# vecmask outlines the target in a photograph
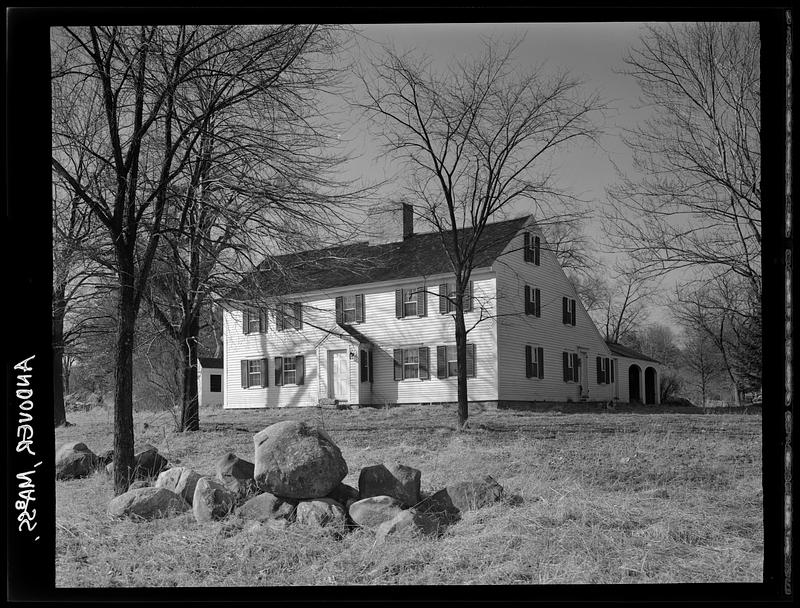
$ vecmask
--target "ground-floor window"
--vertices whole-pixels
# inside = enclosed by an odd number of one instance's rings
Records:
[[[437,347],[437,378],[458,377],[457,349],[456,345],[441,345]],[[467,377],[475,377],[475,344],[467,343]]]
[[[526,377],[531,378],[544,378],[544,361],[543,348],[536,345],[526,345],[525,349],[526,367]]]
[[[302,385],[304,382],[304,355],[295,355],[297,356],[275,357],[275,381],[277,386],[292,385]]]
[[[268,386],[267,375],[267,359],[255,359],[253,360],[241,360],[241,380],[242,388],[248,388],[255,387],[262,388]],[[220,375],[211,375],[212,387],[214,382],[213,378],[216,376],[221,379]]]
[[[210,379],[210,392],[221,392],[221,381],[222,377],[221,374],[210,374],[209,381]]]
[[[394,380],[415,379],[429,379],[428,364],[429,351],[428,347],[418,347],[414,348],[394,349]]]
[[[577,353],[563,352],[563,378],[565,382],[573,381],[578,382],[580,381],[580,359]]]

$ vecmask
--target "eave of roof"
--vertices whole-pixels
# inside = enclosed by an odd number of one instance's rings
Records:
[[[605,341],[610,350],[615,354],[623,357],[637,359],[661,364],[661,362],[637,351],[631,348],[609,341]]]

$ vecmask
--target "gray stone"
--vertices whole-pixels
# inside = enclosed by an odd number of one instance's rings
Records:
[[[400,512],[393,518],[382,523],[378,528],[376,532],[376,543],[379,544],[383,543],[388,535],[420,535],[431,536],[436,535],[439,530],[440,524],[436,519],[431,517],[412,508]]]
[[[166,516],[188,510],[189,506],[180,496],[164,488],[144,487],[145,488],[132,489],[112,499],[108,507],[108,514],[113,517],[136,517],[144,519],[149,519]]]
[[[167,459],[162,456],[154,446],[146,444],[143,449],[134,455],[134,477],[138,479],[144,479],[158,476],[161,472],[169,467],[169,463]]]
[[[163,471],[158,477],[155,483],[155,487],[163,487],[172,491],[181,496],[190,504],[192,504],[197,482],[201,476],[196,472],[186,467],[177,466]]]
[[[323,430],[300,421],[285,421],[269,426],[254,436],[255,458],[255,478],[258,483],[263,483],[266,490],[278,496],[300,499],[324,497],[334,490],[347,474],[348,469],[340,450]]]
[[[341,483],[326,496],[332,499],[345,506],[350,501],[355,502],[361,498],[357,489],[347,484]]]
[[[275,519],[289,519],[293,516],[296,504],[290,499],[282,499],[270,493],[263,493],[248,500],[237,509],[237,513],[244,519],[250,521],[264,522]]]
[[[334,500],[329,498],[321,498],[298,502],[296,513],[296,522],[301,523],[319,526],[344,526],[346,521],[346,516],[345,511],[341,504]]]
[[[483,477],[454,483],[437,492],[420,505],[421,509],[427,512],[432,511],[442,513],[462,512],[487,507],[503,499],[503,488],[489,475]]]
[[[360,500],[351,504],[348,510],[350,517],[358,526],[372,529],[376,528],[386,521],[390,520],[402,511],[402,503],[390,496],[377,496]]]
[[[365,467],[361,470],[358,483],[360,498],[386,495],[394,497],[406,506],[412,506],[418,503],[420,498],[420,488],[421,472],[411,467],[394,462],[387,464],[382,464]]]
[[[219,481],[208,477],[202,477],[197,481],[192,504],[193,512],[196,520],[201,523],[224,518],[233,510],[235,503],[235,495],[231,492]]]
[[[217,479],[223,483],[229,490],[235,493],[239,497],[243,497],[250,494],[257,493],[258,487],[254,479],[254,464],[241,458],[230,452],[223,456],[217,461],[216,468],[216,473]]]
[[[79,478],[87,476],[97,468],[99,461],[96,455],[82,442],[73,442],[62,445],[56,453],[55,461],[56,479],[63,480]]]
[[[130,485],[128,489],[129,491],[135,489],[150,487],[150,485],[147,481],[141,480],[137,480],[139,481],[135,481],[131,484]]]

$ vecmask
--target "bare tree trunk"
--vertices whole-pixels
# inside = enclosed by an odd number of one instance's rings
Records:
[[[456,308],[455,320],[456,328],[455,333],[456,339],[457,361],[458,372],[457,383],[458,409],[458,428],[461,429],[465,428],[469,416],[468,407],[467,368],[467,336],[462,305],[460,303]],[[461,293],[460,289],[457,293]]]
[[[195,316],[184,331],[184,336],[181,341],[182,361],[183,368],[182,373],[183,378],[182,387],[182,406],[180,426],[179,430],[182,432],[199,430],[199,408],[198,385],[197,336],[199,332],[199,320]]]
[[[65,393],[63,368],[64,332],[64,319],[66,308],[63,285],[59,285],[54,300],[52,316],[53,362],[53,389],[54,427],[70,426],[66,418],[64,397]]]
[[[133,408],[133,351],[136,316],[134,288],[132,284],[133,270],[132,260],[123,264],[121,259],[120,283],[118,297],[118,325],[115,349],[114,426],[114,456],[113,460],[114,490],[116,496],[127,491],[131,481],[134,457]]]

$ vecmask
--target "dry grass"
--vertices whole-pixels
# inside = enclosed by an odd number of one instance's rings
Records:
[[[249,532],[224,523],[198,525],[190,513],[145,523],[109,520],[104,511],[112,495],[112,482],[101,472],[87,479],[57,483],[57,587],[441,584],[757,582],[762,578],[761,416],[741,414],[559,413],[480,412],[471,415],[472,428],[463,433],[454,432],[454,411],[435,406],[343,411],[309,409],[293,410],[202,411],[202,432],[182,435],[171,432],[170,418],[147,412],[136,416],[136,442],[150,442],[173,462],[189,466],[203,474],[213,473],[215,460],[228,450],[252,460],[252,435],[267,425],[290,417],[321,423],[341,448],[351,472],[344,481],[356,486],[360,467],[394,459],[421,470],[423,491],[435,491],[447,483],[473,475],[490,474],[523,502],[510,501],[469,513],[437,539],[391,539],[376,547],[373,533],[357,530],[342,536],[295,524],[286,530]],[[75,426],[57,430],[57,444],[80,439],[96,452],[112,447],[111,418],[103,409],[69,416]]]

